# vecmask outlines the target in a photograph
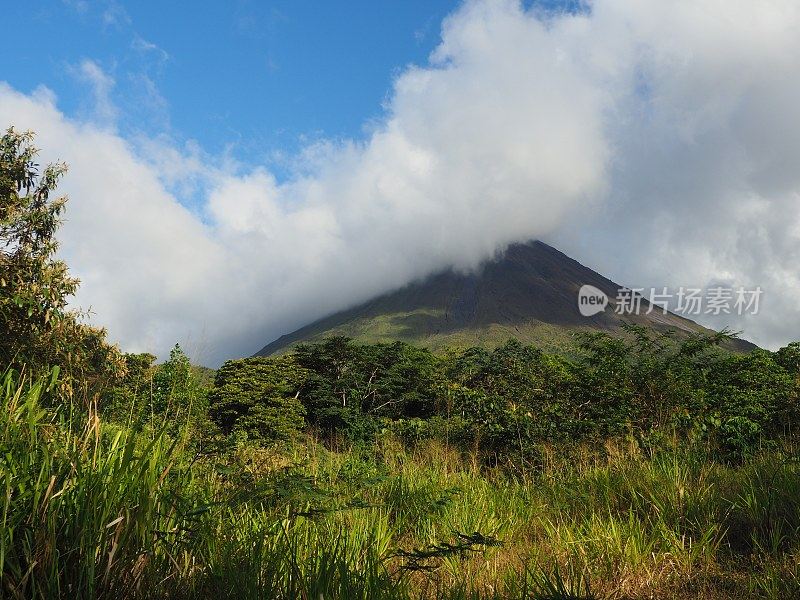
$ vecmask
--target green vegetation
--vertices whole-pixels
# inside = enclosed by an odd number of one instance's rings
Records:
[[[88,394],[114,381],[121,371],[120,354],[104,342],[105,332],[81,323],[78,313],[67,308],[68,298],[75,293],[79,282],[70,276],[64,263],[53,258],[58,247],[55,236],[65,204],[66,198],[51,199],[58,180],[66,169],[65,165],[49,165],[40,174],[35,163],[36,150],[31,145],[32,133],[19,133],[10,128],[0,139],[0,365],[40,369],[42,365],[57,365],[70,376],[63,383],[82,382]]]
[[[476,345],[492,349],[502,345],[511,338],[552,351],[561,351],[570,347],[576,333],[589,332],[590,328],[570,326],[558,326],[534,320],[508,325],[494,324],[478,327],[474,326],[449,332],[442,331],[440,323],[446,318],[442,310],[422,309],[413,311],[358,318],[343,325],[326,328],[327,322],[323,322],[304,338],[306,343],[319,343],[330,337],[348,337],[365,344],[391,343],[400,340],[412,345],[425,347],[435,352],[445,352],[453,348],[465,349]],[[277,355],[287,353],[296,343],[290,343],[276,351]]]
[[[603,598],[610,597],[790,598],[800,593],[800,467],[795,459],[797,449],[787,437],[738,464],[721,461],[702,444],[688,445],[673,437],[647,449],[630,434],[595,444],[539,445],[537,468],[513,471],[485,465],[487,456],[432,437],[409,444],[400,433],[381,431],[371,441],[331,448],[310,434],[282,450],[244,442],[203,452],[183,428],[175,438],[161,431],[121,426],[67,405],[45,410],[41,405],[54,390],[47,380],[19,385],[8,375],[3,383],[0,440],[3,451],[3,526],[0,547],[4,595],[11,597],[123,597],[422,598]]]
[[[240,434],[253,439],[268,441],[288,440],[301,429],[304,423],[304,408],[298,399],[300,387],[307,377],[307,373],[290,358],[267,361],[256,358],[227,361],[217,373],[213,390],[210,394],[210,415],[224,432]]]
[[[568,352],[551,352],[512,340],[492,350],[476,347],[432,352],[400,342],[365,345],[340,336],[301,346],[283,357],[230,360],[211,377],[177,346],[161,365],[149,354],[121,354],[65,307],[77,284],[52,256],[62,202],[48,199],[59,169],[37,173],[28,134],[6,133],[0,159],[0,315],[3,369],[0,379],[0,595],[12,598],[324,598],[547,599],[632,598],[800,598],[800,469],[796,431],[800,413],[800,343],[772,352],[731,353],[721,348],[725,333],[676,338],[631,326],[624,340],[600,333],[578,335]]]

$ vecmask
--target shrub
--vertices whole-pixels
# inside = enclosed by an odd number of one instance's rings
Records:
[[[209,395],[209,409],[212,420],[226,433],[245,433],[249,438],[270,442],[291,439],[304,424],[304,409],[299,399],[299,391],[308,374],[292,357],[272,358],[255,357],[228,361],[217,371],[214,386]]]

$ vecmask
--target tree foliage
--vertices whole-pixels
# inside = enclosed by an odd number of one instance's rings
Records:
[[[105,341],[105,332],[82,323],[79,314],[67,306],[78,287],[78,280],[70,276],[66,264],[56,258],[58,243],[55,236],[66,204],[66,197],[53,198],[57,184],[67,168],[62,164],[53,164],[40,169],[36,161],[37,150],[33,145],[33,134],[9,129],[0,138],[0,361],[4,364],[39,372],[57,364],[68,377],[62,378],[65,384],[79,384],[93,390],[112,381],[123,372],[124,366],[118,352]]]
[[[494,455],[532,460],[543,443],[601,440],[633,434],[645,445],[663,435],[677,435],[714,445],[724,459],[737,459],[753,452],[798,419],[798,348],[794,344],[775,353],[763,350],[737,355],[719,347],[728,334],[703,333],[680,337],[631,325],[623,338],[600,332],[580,335],[570,355],[551,354],[513,340],[493,350],[475,347],[439,355],[401,343],[363,345],[344,337],[333,337],[318,343],[301,345],[281,359],[249,359],[227,363],[219,373],[213,397],[218,400],[212,410],[216,421],[227,430],[242,427],[256,431],[258,422],[270,423],[275,418],[268,408],[290,400],[304,405],[307,422],[325,431],[360,441],[388,426],[417,440],[425,431]]]
[[[155,364],[156,357],[148,353],[129,353],[124,355],[125,375],[116,385],[105,393],[101,407],[106,416],[115,420],[132,424],[138,429],[147,428],[153,431],[164,431],[173,434],[188,427],[196,436],[191,442],[194,446],[202,442],[201,436],[208,436],[214,431],[208,419],[208,398],[209,386],[180,346],[176,344],[171,351],[168,359],[160,364]]]
[[[320,343],[297,346],[293,354],[299,365],[308,370],[309,375],[302,389],[302,399],[306,407],[309,421],[327,431],[338,430],[355,439],[362,438],[375,431],[379,418],[422,417],[434,415],[440,379],[439,361],[429,351],[398,342],[387,344],[363,345],[344,337],[332,337]]]
[[[214,387],[209,396],[210,417],[226,433],[244,434],[250,438],[270,442],[290,440],[304,424],[304,409],[299,399],[299,391],[307,377],[307,372],[292,358],[263,358],[258,357],[227,361],[217,372]]]

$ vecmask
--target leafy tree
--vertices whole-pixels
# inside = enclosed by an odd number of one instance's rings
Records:
[[[154,364],[156,357],[148,353],[124,355],[126,374],[119,383],[105,394],[102,407],[105,416],[114,420],[133,424],[137,427],[147,427],[157,430],[165,429],[169,434],[176,434],[189,428],[193,435],[190,441],[194,446],[200,444],[213,433],[213,427],[208,418],[208,393],[210,386],[205,383],[204,373],[198,373],[198,368],[192,365],[180,345],[176,344],[171,351],[169,359],[158,365]]]
[[[168,359],[150,370],[151,376],[149,396],[144,396],[143,413],[144,421],[149,421],[157,428],[166,423],[168,430],[179,431],[185,422],[200,437],[209,433],[211,429],[208,419],[208,397],[209,389],[204,385],[195,368],[179,344],[175,344]],[[198,438],[193,442],[200,442]]]
[[[304,383],[302,393],[307,415],[310,422],[328,430],[349,428],[352,432],[362,420],[361,400],[365,397],[364,389],[369,381],[364,376],[363,356],[357,344],[348,338],[338,336],[329,338],[318,344],[300,344],[295,349],[293,355],[298,364],[308,371],[308,377]]]
[[[155,355],[148,353],[126,353],[124,357],[126,372],[125,376],[122,381],[122,385],[131,390],[135,396],[140,397],[144,396],[149,393],[149,390],[152,386],[152,381],[154,366],[156,359]]]
[[[706,417],[715,427],[714,436],[723,452],[733,458],[739,459],[757,450],[767,434],[782,429],[785,423],[781,422],[781,417],[787,414],[788,405],[793,402],[795,386],[793,377],[773,358],[773,353],[758,349],[744,355],[728,354],[721,356],[710,373],[708,386],[709,410]]]
[[[358,358],[356,363],[359,368],[352,373],[362,382],[355,395],[358,399],[359,408],[364,414],[392,419],[414,417],[429,417],[435,413],[436,407],[437,386],[441,377],[439,361],[428,350],[415,347],[400,341],[394,343],[367,345],[354,345]]]
[[[20,133],[11,128],[0,137],[0,363],[39,372],[53,365],[59,365],[67,377],[64,384],[79,383],[91,392],[123,373],[124,366],[120,354],[105,342],[105,331],[82,324],[78,313],[68,308],[68,301],[78,287],[78,280],[70,276],[66,264],[54,258],[58,245],[55,237],[66,202],[66,197],[52,198],[58,181],[67,168],[62,164],[49,165],[40,171],[35,159],[37,151],[33,145],[33,133]]]
[[[678,429],[685,432],[696,425],[695,416],[705,411],[707,392],[707,374],[711,365],[719,356],[729,354],[719,348],[719,344],[728,338],[727,334],[707,333],[692,334],[685,338],[677,338],[672,331],[661,333],[636,325],[629,325],[625,328],[632,338],[628,344],[632,383],[635,395],[634,404],[635,421],[639,429]]]
[[[192,374],[192,368],[189,358],[177,342],[170,352],[169,359],[157,367],[153,376],[152,387],[152,410],[159,414],[174,412],[189,407],[192,402],[196,400],[197,395]]]
[[[782,408],[782,416],[786,424],[797,422],[800,412],[800,342],[794,342],[780,349],[773,355],[775,362],[781,366],[789,375],[793,379],[794,385],[786,404]]]
[[[331,337],[318,344],[306,344],[295,347],[294,356],[299,364],[310,372],[301,395],[307,409],[309,421],[327,430],[345,430],[352,439],[363,438],[376,430],[380,418],[427,417],[435,413],[442,374],[439,361],[427,350],[414,347],[402,342],[368,345],[359,344],[346,337]]]
[[[788,372],[796,377],[800,377],[800,342],[793,342],[775,352],[774,360],[779,364]]]
[[[147,353],[126,353],[123,357],[125,365],[125,374],[118,383],[106,393],[102,407],[103,411],[106,416],[119,421],[142,421],[145,417],[145,406],[149,405],[153,387],[153,376],[155,369],[154,364],[157,356]]]
[[[290,440],[304,424],[304,409],[299,399],[299,391],[307,377],[307,372],[291,357],[271,358],[255,357],[228,361],[217,372],[214,386],[209,395],[209,412],[212,419],[225,433],[245,433],[248,437],[268,442]]]
[[[621,433],[635,415],[635,391],[633,373],[630,357],[631,349],[623,340],[602,332],[582,334],[579,338],[578,355],[571,368],[575,381],[571,399],[572,405],[571,410],[574,421],[583,434],[594,433],[604,435]]]
[[[571,356],[550,354],[512,339],[496,349],[470,348],[462,352],[450,351],[442,358],[402,343],[362,345],[342,336],[298,347],[292,357],[308,374],[298,388],[299,398],[307,408],[308,422],[358,441],[387,425],[410,439],[439,435],[513,464],[529,465],[537,459],[540,443],[595,439],[631,433],[645,446],[655,448],[664,436],[677,434],[696,442],[713,444],[725,459],[742,457],[797,421],[797,344],[775,353],[760,351],[736,355],[719,345],[730,337],[727,332],[681,336],[630,326],[623,338],[603,333],[582,334]]]
[[[569,402],[570,376],[563,359],[546,354],[534,346],[526,346],[512,338],[505,344],[490,352],[480,348],[471,348],[450,361],[447,373],[457,382],[448,391],[454,400],[459,415],[469,423],[480,440],[479,446],[499,453],[509,449],[524,457],[535,442],[560,437],[567,432],[564,424]]]

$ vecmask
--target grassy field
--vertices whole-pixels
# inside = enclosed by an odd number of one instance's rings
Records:
[[[793,458],[797,450],[788,440],[740,465],[725,465],[707,460],[701,448],[689,448],[676,441],[657,453],[644,454],[634,442],[621,439],[591,448],[543,448],[541,468],[515,477],[485,466],[485,457],[458,452],[435,440],[407,447],[389,433],[359,447],[330,448],[309,437],[280,451],[244,445],[224,451],[195,447],[189,426],[171,438],[162,433],[107,424],[85,408],[43,409],[39,398],[46,383],[22,387],[5,378],[0,409],[0,447],[2,458],[0,561],[3,597],[345,598],[800,598],[800,466]]]

